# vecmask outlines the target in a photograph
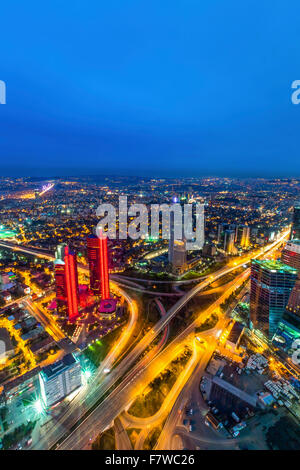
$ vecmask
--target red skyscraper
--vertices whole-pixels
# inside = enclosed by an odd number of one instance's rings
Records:
[[[56,254],[55,267],[56,289],[57,299],[65,301],[67,305],[68,317],[69,321],[72,321],[76,319],[78,315],[78,284],[77,265],[76,256],[74,253],[70,252],[68,246],[62,245],[58,247]]]
[[[99,238],[93,235],[87,239],[88,257],[89,266],[90,274],[90,287],[97,296],[101,294],[102,300],[106,300],[110,298],[109,285],[108,258],[107,237],[103,236]]]
[[[100,243],[99,238],[93,235],[88,237],[87,241],[88,261],[89,265],[90,281],[90,288],[96,295],[100,295],[101,290],[100,289],[100,280],[101,276],[100,271]]]

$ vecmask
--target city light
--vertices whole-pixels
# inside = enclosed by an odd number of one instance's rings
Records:
[[[41,415],[45,412],[45,408],[41,399],[37,399],[32,405],[32,406],[34,410],[37,415]]]
[[[85,383],[87,383],[92,376],[92,372],[88,369],[84,369],[86,370],[82,370],[82,372]]]

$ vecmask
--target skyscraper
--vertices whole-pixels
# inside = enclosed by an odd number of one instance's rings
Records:
[[[295,284],[297,277],[297,271],[281,262],[280,261],[266,260],[261,261],[252,259],[251,270],[250,316],[251,322],[254,328],[260,330],[267,338],[272,339],[276,331],[279,322],[282,318],[292,290]]]
[[[281,258],[282,262],[296,269],[300,272],[300,240],[296,239],[294,239],[287,242],[282,252]]]
[[[107,237],[103,235],[99,238],[100,244],[100,264],[101,286],[101,296],[102,300],[107,300],[110,298],[109,283],[108,259],[108,256]]]
[[[290,295],[285,314],[284,313],[284,318],[287,322],[300,329],[300,240],[294,239],[286,243],[285,247],[282,252],[282,261],[286,264],[294,268],[298,271],[298,276],[294,287]]]
[[[246,248],[249,246],[250,242],[250,227],[247,225],[239,225],[237,231],[237,242],[242,248]]]
[[[291,239],[300,239],[300,202],[298,202],[294,207],[293,217],[291,233]]]
[[[88,258],[90,278],[90,288],[96,295],[100,295],[101,291],[100,282],[101,277],[100,268],[100,242],[98,237],[94,235],[90,235],[87,240],[87,246]]]
[[[75,320],[78,316],[78,280],[77,265],[76,254],[69,251],[68,245],[62,244],[64,245],[59,245],[56,251],[56,258],[54,262],[55,269],[56,289],[56,295],[58,300],[66,301],[69,322]]]
[[[179,274],[183,273],[186,269],[187,256],[186,255],[186,244],[185,240],[175,240],[174,243],[173,247],[172,264],[172,271],[177,274]]]
[[[180,205],[181,211],[170,211],[170,217],[168,222],[170,233],[168,255],[168,260],[171,266],[179,264],[176,261],[174,264],[174,257],[177,252],[177,261],[184,258],[184,262],[180,265],[186,264],[186,250],[199,250],[203,249],[205,238],[204,204],[197,203],[197,205],[190,205],[189,208],[193,207],[190,213],[183,203]],[[176,202],[177,198],[173,198],[173,202]]]
[[[183,217],[177,218],[176,217],[173,211],[170,211],[170,222],[169,220],[170,228],[169,226],[170,234],[169,243],[168,256],[168,260],[171,265],[173,264],[174,254],[174,248],[176,239],[176,235],[177,231],[182,235],[182,227]],[[176,226],[177,223],[177,228]]]
[[[101,294],[102,300],[106,300],[110,298],[109,285],[108,258],[107,239],[106,235],[98,238],[95,234],[87,238],[88,257],[90,276],[90,287],[96,296]]]
[[[234,247],[235,237],[235,231],[233,230],[225,230],[224,239],[224,251],[228,254],[232,254],[234,253],[235,245]]]
[[[229,230],[234,232],[234,244],[237,240],[238,226],[234,224],[224,223],[222,223],[218,225],[218,229],[217,238],[218,243],[220,243],[224,245],[224,243],[226,232],[227,231]]]

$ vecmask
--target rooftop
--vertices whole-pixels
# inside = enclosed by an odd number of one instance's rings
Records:
[[[63,359],[56,362],[43,368],[41,373],[45,376],[46,380],[52,379],[52,378],[58,374],[62,373],[62,371],[66,369],[75,363],[76,363],[76,360],[72,354],[66,354]]]
[[[297,270],[289,266],[278,260],[252,260],[252,264],[255,265],[255,264],[261,266],[262,268],[271,272],[278,272],[294,274],[296,275],[298,272]]]
[[[227,340],[235,344],[236,344],[239,339],[241,335],[244,330],[244,325],[238,322],[235,322],[228,336]]]

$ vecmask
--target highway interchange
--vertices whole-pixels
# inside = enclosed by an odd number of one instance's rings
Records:
[[[124,298],[128,304],[130,313],[128,323],[122,334],[121,338],[113,347],[90,381],[82,389],[56,420],[51,420],[42,428],[39,438],[32,445],[32,449],[88,449],[96,436],[112,425],[117,418],[127,409],[133,400],[147,385],[187,344],[191,344],[194,328],[218,308],[229,295],[249,277],[249,269],[247,265],[251,259],[263,256],[279,246],[287,238],[289,231],[285,231],[278,240],[230,267],[225,266],[195,285],[178,300],[138,342],[114,368],[114,365],[129,341],[138,321],[138,313],[137,304],[124,289],[126,280],[119,276],[112,276],[111,288]],[[170,448],[176,442],[189,440],[191,436],[185,436],[186,430],[177,427],[184,397],[188,395],[186,387],[192,389],[195,379],[199,384],[200,377],[215,347],[214,331],[209,332],[210,341],[207,350],[194,352],[185,374],[179,377],[162,407],[158,416],[153,417],[153,422],[148,418],[148,425],[158,423],[167,418],[164,429],[157,444],[157,448]],[[161,342],[145,356],[140,357],[162,331],[166,334],[169,323],[191,299],[214,282],[241,267],[245,267],[227,287],[223,295],[207,309],[191,324],[176,336],[170,343],[165,346],[166,341]],[[1,242],[1,246],[53,260],[53,256],[34,249]],[[46,324],[58,338],[60,333],[53,326],[53,322],[47,318],[40,318],[41,323]],[[41,315],[28,299],[24,300],[36,316]],[[87,273],[87,266],[79,265],[81,271]],[[218,329],[222,328],[223,317],[219,319]],[[105,369],[110,369],[109,375],[104,373]],[[122,281],[122,289],[117,281]],[[198,354],[202,355],[199,362]],[[129,282],[128,288],[132,287]],[[143,442],[141,437],[139,443]]]

